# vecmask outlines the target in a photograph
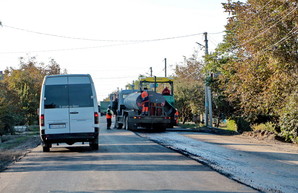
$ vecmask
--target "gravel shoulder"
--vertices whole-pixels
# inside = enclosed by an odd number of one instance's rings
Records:
[[[164,133],[139,133],[140,136],[145,137],[165,146],[180,152],[202,163],[207,165],[230,178],[254,188],[263,192],[298,192],[298,187],[297,183],[298,175],[298,148],[297,144],[284,143],[277,140],[269,134],[265,135],[264,132],[257,133],[245,133],[241,135],[236,135],[222,131],[215,130],[209,131],[203,130],[199,131],[181,130],[169,130]]]

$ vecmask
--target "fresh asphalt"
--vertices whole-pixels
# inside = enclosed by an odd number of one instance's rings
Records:
[[[93,192],[139,193],[152,192],[170,192],[179,193],[202,192],[256,192],[256,191],[242,184],[236,182],[185,156],[167,148],[157,144],[145,138],[140,137],[130,131],[112,129],[107,131],[104,117],[101,117],[99,144],[100,142],[99,150],[95,151],[91,150],[87,144],[76,144],[72,146],[63,145],[53,146],[50,152],[44,153],[40,145],[34,149],[19,161],[13,164],[6,170],[0,174],[0,193],[37,192],[60,192],[64,193],[73,192],[82,192],[86,193]]]

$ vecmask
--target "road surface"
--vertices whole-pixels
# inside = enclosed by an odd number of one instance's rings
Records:
[[[105,121],[101,117],[100,145],[99,150],[95,151],[91,150],[87,144],[83,145],[69,146],[65,145],[55,146],[47,153],[42,152],[41,146],[36,147],[28,155],[9,167],[8,169],[0,173],[0,193],[38,192],[63,193],[72,192],[108,192],[124,193],[164,192],[184,193],[197,192],[257,192],[257,191],[234,181],[212,170],[208,167],[199,163],[180,154],[157,144],[147,139],[137,136],[132,131],[118,130],[105,130]]]

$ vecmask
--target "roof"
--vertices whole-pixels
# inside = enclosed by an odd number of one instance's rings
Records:
[[[141,78],[140,81],[143,82],[150,82],[155,83],[153,82],[160,83],[166,83],[173,82],[173,79],[171,78],[165,77],[144,77],[146,78]],[[156,82],[155,79],[156,78]]]

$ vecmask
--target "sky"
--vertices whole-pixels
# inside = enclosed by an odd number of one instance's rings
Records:
[[[25,0],[0,0],[0,20],[2,24],[0,28],[0,72],[9,67],[19,68],[19,57],[36,57],[38,62],[48,63],[52,58],[70,74],[90,74],[94,80],[98,100],[103,100],[110,93],[118,89],[125,89],[125,85],[130,84],[137,79],[140,74],[150,76],[150,67],[152,67],[153,76],[165,76],[165,63],[163,59],[167,58],[167,75],[173,74],[176,65],[183,65],[184,57],[189,58],[198,50],[198,57],[204,55],[204,50],[196,42],[204,44],[204,32],[208,33],[209,52],[213,51],[217,44],[222,41],[228,14],[224,12],[221,3],[227,0]]]

